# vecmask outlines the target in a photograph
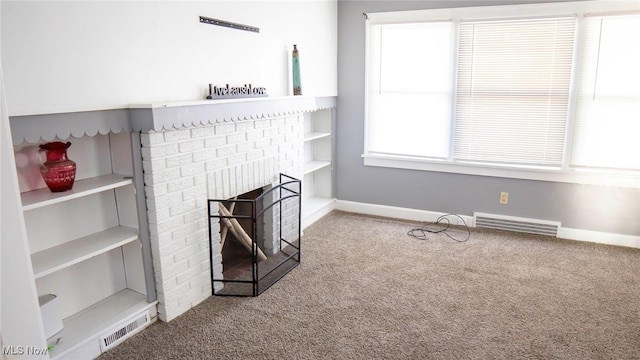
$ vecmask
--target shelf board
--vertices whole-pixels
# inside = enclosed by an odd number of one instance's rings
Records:
[[[304,174],[307,174],[316,171],[320,169],[331,165],[331,161],[326,161],[315,160],[311,161],[308,161],[304,163]]]
[[[50,359],[58,359],[63,357],[67,353],[93,340],[97,341],[99,336],[121,321],[140,313],[154,306],[157,302],[148,303],[145,296],[129,289],[125,289],[63,320],[63,329],[61,333],[61,342],[50,351]]]
[[[21,195],[23,207],[23,211],[30,210],[70,200],[116,188],[132,184],[132,179],[121,175],[113,174],[100,176],[76,181],[72,189],[64,192],[51,192],[48,188],[44,188],[23,193]]]
[[[137,230],[129,227],[118,226],[113,228],[70,241],[60,245],[44,250],[38,252],[31,255],[34,273],[36,279],[50,274],[121,246],[138,239],[138,234]]]
[[[311,132],[309,133],[305,133],[304,136],[304,140],[305,142],[314,140],[326,137],[330,137],[332,133],[328,132]]]

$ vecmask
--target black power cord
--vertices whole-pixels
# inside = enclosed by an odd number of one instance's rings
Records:
[[[456,214],[450,214],[441,215],[434,223],[429,223],[425,224],[419,228],[415,228],[409,231],[407,234],[408,235],[415,238],[419,240],[428,240],[428,234],[434,234],[443,233],[450,238],[455,241],[460,243],[465,242],[470,238],[470,230],[463,218]],[[447,217],[454,216],[460,219],[467,233],[467,237],[462,240],[455,237],[450,234],[449,230],[451,226],[451,220]],[[439,228],[433,228],[439,226]]]

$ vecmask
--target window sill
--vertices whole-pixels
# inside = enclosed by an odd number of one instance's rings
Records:
[[[405,169],[452,173],[496,177],[543,181],[610,186],[633,188],[640,188],[640,174],[631,172],[626,173],[609,171],[598,171],[572,168],[566,169],[523,166],[503,166],[491,164],[484,164],[453,162],[442,160],[419,158],[407,156],[380,154],[363,154],[364,165],[368,166]]]

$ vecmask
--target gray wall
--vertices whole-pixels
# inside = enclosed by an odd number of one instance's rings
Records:
[[[506,4],[505,1],[338,1],[338,100],[336,140],[337,144],[337,176],[336,193],[338,199],[359,202],[435,211],[472,215],[474,211],[558,221],[565,227],[633,235],[640,235],[640,189],[635,189],[524,180],[373,167],[365,167],[361,156],[364,148],[364,32],[365,28],[363,12],[373,12],[424,9],[453,6],[468,6]],[[498,200],[500,191],[509,191],[509,205],[499,205]],[[510,1],[510,3],[530,3],[535,1]]]

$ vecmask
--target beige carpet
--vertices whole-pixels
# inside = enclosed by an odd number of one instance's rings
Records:
[[[513,233],[473,229],[470,240],[460,244],[439,233],[422,242],[405,234],[418,224],[333,212],[306,230],[303,238],[302,264],[258,298],[231,298],[213,297],[169,323],[157,323],[103,355],[99,359],[512,359],[640,359],[640,250]]]

